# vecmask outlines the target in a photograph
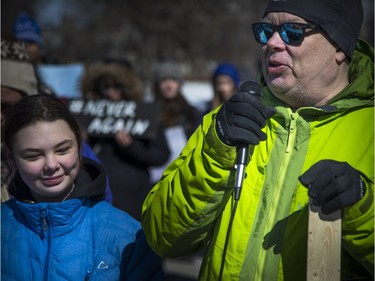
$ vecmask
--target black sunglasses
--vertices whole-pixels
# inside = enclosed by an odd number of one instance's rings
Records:
[[[291,45],[297,45],[301,44],[304,39],[306,33],[306,29],[320,30],[319,26],[315,24],[293,23],[285,23],[278,25],[273,25],[269,23],[261,22],[251,24],[256,41],[264,46],[266,44],[276,31],[277,31],[284,43]]]

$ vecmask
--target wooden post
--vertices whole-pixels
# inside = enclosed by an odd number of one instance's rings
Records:
[[[307,281],[340,281],[341,243],[341,210],[338,211],[329,215],[325,215],[321,213],[320,208],[310,203],[309,213],[308,234],[307,267]]]

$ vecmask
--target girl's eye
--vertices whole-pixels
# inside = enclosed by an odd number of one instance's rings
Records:
[[[64,147],[57,150],[58,155],[59,154],[66,154],[70,151],[71,147]]]
[[[39,159],[40,157],[40,155],[25,155],[23,158],[29,161],[35,161]]]

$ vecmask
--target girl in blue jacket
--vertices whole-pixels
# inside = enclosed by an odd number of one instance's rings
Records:
[[[106,177],[102,167],[97,162],[81,157],[81,133],[79,125],[64,105],[51,95],[36,95],[26,97],[14,106],[5,122],[2,134],[8,160],[15,171],[9,190],[14,198],[1,205],[1,280],[114,280],[164,280],[159,258],[151,251],[145,240],[140,224],[126,213],[115,208],[104,200],[106,184]]]

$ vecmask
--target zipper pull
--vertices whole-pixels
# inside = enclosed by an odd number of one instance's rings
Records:
[[[287,143],[286,153],[290,153],[292,151],[296,135],[296,126],[297,114],[293,112],[292,112],[290,116],[290,120],[288,136]]]
[[[46,233],[47,229],[47,224],[46,211],[44,210],[42,210],[41,213],[42,221],[43,229]]]

